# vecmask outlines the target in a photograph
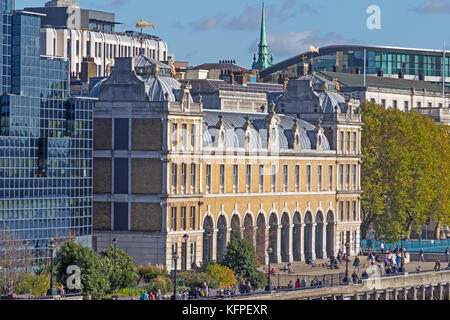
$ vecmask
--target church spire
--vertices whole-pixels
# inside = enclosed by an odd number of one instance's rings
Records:
[[[255,69],[260,71],[271,66],[273,62],[269,61],[268,48],[266,33],[266,28],[265,9],[264,2],[263,0],[262,7],[262,13],[261,24],[260,39],[258,55],[258,61],[254,62],[251,69]]]

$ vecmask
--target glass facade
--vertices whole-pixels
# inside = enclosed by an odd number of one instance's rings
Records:
[[[51,238],[64,238],[74,236],[88,245],[92,235],[92,122],[93,100],[68,97],[68,62],[58,58],[50,59],[40,57],[40,16],[21,12],[13,12],[7,14],[3,13],[3,44],[8,37],[12,40],[10,49],[2,45],[2,93],[0,104],[0,230],[10,229],[21,239],[30,241],[30,247],[36,260],[48,258],[47,245]],[[11,21],[11,27],[5,27],[5,21]]]
[[[413,78],[418,80],[424,76],[424,80],[442,84],[444,57],[443,51],[435,50],[426,50],[399,48],[365,47],[351,46],[333,46],[320,49],[320,54],[314,57],[314,71],[329,71],[349,73],[358,73],[362,74],[364,71],[364,49],[366,49],[366,73],[375,75],[381,72],[385,75],[397,75],[402,72],[406,78]],[[305,53],[305,54],[286,60],[276,65],[261,72],[261,76],[267,81],[277,81],[280,75],[285,74],[291,77],[297,77],[303,75],[308,64],[311,63],[311,53]],[[450,54],[447,54],[445,61],[445,76],[450,78]]]

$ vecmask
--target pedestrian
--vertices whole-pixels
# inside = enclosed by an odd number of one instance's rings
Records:
[[[245,287],[246,291],[245,289],[246,293],[250,294],[253,294],[254,292],[253,288],[250,281],[248,281]]]
[[[417,266],[416,269],[416,273],[420,273],[422,271],[420,266]]]
[[[293,283],[291,279],[288,285],[289,290],[290,289],[293,288],[294,284],[293,286]]]
[[[140,299],[141,300],[149,300],[149,295],[148,297],[147,291],[143,290],[145,291],[141,294]]]
[[[380,247],[382,255],[384,252],[384,242],[381,242]]]
[[[161,291],[159,288],[156,292],[155,296],[155,300],[162,300],[162,296]]]
[[[295,284],[295,288],[297,289],[300,288],[301,285],[300,280],[298,277]]]
[[[191,269],[193,269],[194,270],[198,268],[198,267],[195,260],[194,260],[191,265]]]
[[[358,283],[359,280],[357,275],[355,271],[354,273],[353,271],[352,278],[354,284]]]
[[[450,252],[448,246],[445,251],[446,258],[446,262],[450,262],[449,261]]]
[[[302,288],[306,287],[306,281],[304,277],[301,282],[301,286]]]
[[[202,287],[205,297],[208,297],[209,295],[209,288],[207,282],[204,282],[203,285],[203,289]]]
[[[440,260],[438,259],[435,264],[434,271],[440,271]]]
[[[423,247],[421,250],[420,248],[419,255],[419,261],[421,261],[425,262],[424,253]]]
[[[155,297],[154,293],[153,292],[152,290],[149,295],[148,294],[149,298],[148,300],[156,300]]]
[[[181,298],[181,300],[188,300],[188,292],[186,288],[182,291]]]
[[[275,275],[275,269],[273,268],[271,268],[270,273],[270,275],[273,275],[271,276]]]
[[[354,268],[354,272],[355,272],[357,268],[359,273],[360,270],[359,265],[360,267],[360,261],[358,256],[356,256],[353,264]]]

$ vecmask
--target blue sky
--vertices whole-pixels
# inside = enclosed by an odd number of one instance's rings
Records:
[[[299,0],[266,0],[267,27],[269,52],[273,52],[275,63],[305,51],[311,44],[317,47],[333,44],[357,44],[399,46],[421,48],[442,49],[444,40],[450,49],[450,33],[444,31],[450,27],[450,0],[317,0],[313,1]],[[156,29],[150,31],[164,39],[168,44],[170,53],[174,53],[177,61],[188,61],[191,65],[228,59],[236,60],[238,64],[244,67],[251,67],[253,52],[257,52],[261,14],[261,0],[187,0],[78,0],[82,8],[112,12],[116,14],[116,20],[125,24],[118,27],[118,31],[135,30],[136,20],[155,21]],[[381,10],[381,30],[369,30],[366,25],[368,15],[365,10],[371,5],[378,5]],[[46,0],[16,0],[16,8],[43,6]]]

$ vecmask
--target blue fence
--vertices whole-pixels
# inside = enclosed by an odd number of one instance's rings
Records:
[[[409,252],[419,252],[421,248],[425,252],[432,253],[444,253],[446,248],[449,247],[450,249],[450,239],[442,240],[427,240],[416,239],[412,240],[404,240],[403,243],[404,248]],[[370,247],[374,250],[380,251],[381,247],[380,246],[383,240],[368,239],[361,239],[361,246],[363,246],[365,250]],[[390,248],[391,250],[397,247],[400,248],[402,243],[399,241],[395,243],[388,243],[384,242],[384,250]]]

